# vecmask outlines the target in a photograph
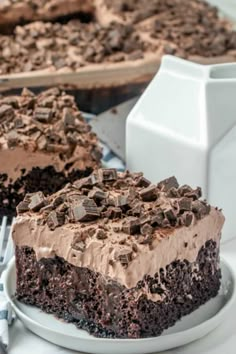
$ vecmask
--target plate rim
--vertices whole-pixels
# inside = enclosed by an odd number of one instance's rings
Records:
[[[186,336],[191,335],[193,331],[201,330],[206,327],[217,319],[217,323],[219,323],[221,318],[226,314],[236,299],[236,273],[233,268],[225,258],[224,256],[220,256],[220,263],[223,263],[229,271],[232,282],[232,291],[230,296],[227,301],[221,309],[214,315],[212,317],[201,323],[188,329],[174,333],[163,335],[162,338],[165,338],[168,342],[168,338],[174,339],[178,339],[179,336],[184,333]],[[13,257],[8,264],[7,268],[3,271],[3,281],[4,291],[7,299],[10,303],[13,309],[16,313],[16,315],[18,311],[23,318],[34,326],[38,326],[43,330],[48,330],[58,334],[58,335],[62,334],[57,330],[53,329],[48,326],[42,324],[32,319],[27,315],[19,308],[10,294],[7,285],[8,278],[12,270],[15,266],[15,257]],[[155,339],[161,338],[161,336],[152,337],[140,338],[101,338],[90,335],[90,337],[79,337],[73,334],[70,334],[69,337],[86,342],[93,342],[117,344],[122,343],[136,343],[151,342]],[[206,335],[216,328],[218,324],[215,326],[211,326],[211,330],[206,332],[205,336]],[[196,338],[195,340],[202,337],[202,336]]]

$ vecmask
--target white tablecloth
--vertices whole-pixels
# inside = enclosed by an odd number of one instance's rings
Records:
[[[235,301],[230,315],[216,330],[204,338],[186,346],[165,352],[165,354],[223,354],[236,354],[236,331],[235,327],[236,323],[236,303]],[[73,354],[74,352],[54,345],[38,337],[25,328],[19,320],[16,320],[10,331],[10,341],[9,354]],[[236,239],[229,242],[222,247],[222,253],[236,270]]]

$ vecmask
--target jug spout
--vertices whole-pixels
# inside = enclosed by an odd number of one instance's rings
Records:
[[[223,209],[226,219],[223,235],[224,240],[236,236],[236,220],[231,200],[236,200],[236,190],[235,186],[236,174],[236,64],[201,65],[171,56],[164,56],[159,71],[127,118],[126,137],[126,155],[128,168],[132,171],[143,171],[147,177],[154,182],[161,180],[174,174],[181,184],[188,184],[192,186],[201,186],[203,190],[203,195],[210,203]]]

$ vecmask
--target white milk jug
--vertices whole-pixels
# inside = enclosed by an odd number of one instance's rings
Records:
[[[223,241],[236,237],[236,197],[236,64],[223,64],[204,66],[171,56],[164,56],[161,65],[160,69],[142,96],[127,118],[126,139],[127,167],[132,171],[143,171],[146,177],[155,182],[173,175],[177,177],[180,184],[188,184],[193,187],[201,185],[203,192],[203,197],[207,199],[209,203],[223,209],[226,221],[223,232]]]

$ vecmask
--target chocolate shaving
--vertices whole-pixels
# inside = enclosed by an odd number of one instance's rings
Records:
[[[178,182],[176,178],[177,177],[172,176],[172,177],[166,179],[158,183],[158,188],[162,191],[166,192],[173,188],[178,188],[179,186]]]
[[[156,187],[155,185],[151,185],[146,188],[142,189],[139,193],[143,201],[152,201],[156,200],[158,196],[158,192]]]

